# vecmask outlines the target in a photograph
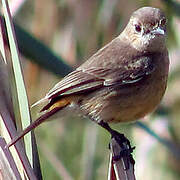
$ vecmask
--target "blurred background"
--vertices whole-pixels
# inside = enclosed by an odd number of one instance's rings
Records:
[[[33,52],[42,57],[46,52],[37,47],[25,39],[21,39],[20,51],[22,51],[21,58],[25,82],[30,103],[31,104],[43,97],[64,75],[71,71],[70,67],[75,68],[86,60],[100,48],[109,42],[121,32],[127,23],[130,16],[133,11],[143,6],[151,6],[160,8],[166,13],[168,20],[168,33],[167,44],[169,51],[170,61],[170,73],[167,90],[162,102],[156,112],[142,120],[143,124],[121,124],[113,125],[114,128],[123,133],[130,139],[132,144],[136,146],[134,157],[136,161],[135,168],[136,176],[138,180],[150,180],[154,179],[163,180],[176,180],[180,179],[180,156],[176,152],[176,147],[180,142],[180,46],[180,0],[160,0],[50,0],[14,0],[9,2],[15,23],[21,27],[30,34],[32,38],[36,38],[49,48],[45,49],[51,52],[59,61],[63,61],[66,68],[61,68],[57,71],[59,64],[51,58],[45,56],[41,63],[33,56]],[[63,179],[98,180],[107,179],[109,156],[108,144],[110,140],[109,134],[88,119],[84,119],[70,114],[69,118],[61,117],[53,121],[49,121],[43,124],[35,130],[40,157],[41,168],[44,179]],[[32,109],[32,115],[33,119],[37,118],[40,107],[36,107]],[[32,50],[31,54],[23,53]]]

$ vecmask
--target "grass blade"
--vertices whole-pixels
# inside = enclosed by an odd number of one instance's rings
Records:
[[[12,101],[9,100],[11,96],[11,92],[9,91],[10,87],[8,83],[9,78],[8,75],[7,65],[3,59],[3,58],[0,52],[0,82],[1,86],[0,91],[0,132],[6,141],[7,142],[9,142],[12,138],[13,137],[17,136],[17,132],[15,127],[13,109],[12,105]],[[21,142],[20,141],[14,145],[10,150],[10,152],[9,152],[8,148],[4,149],[5,145],[4,143],[0,143],[1,149],[4,153],[6,157],[3,157],[3,155],[0,156],[1,158],[2,164],[1,164],[3,167],[7,165],[7,163],[6,159],[9,160],[10,166],[14,166],[12,161],[8,154],[11,153],[13,157],[17,167],[22,179],[24,178],[24,174],[28,175],[26,176],[28,177],[32,177],[33,179],[37,179],[36,178],[29,162],[25,154],[24,149]],[[8,166],[7,168],[5,173],[9,171]],[[16,179],[18,179],[18,175],[16,176],[17,173],[15,173]],[[2,161],[3,158],[6,161]],[[25,171],[26,173],[23,172]]]
[[[9,42],[12,59],[13,71],[14,69],[15,82],[17,90],[18,103],[20,112],[20,114],[22,125],[23,128],[27,127],[30,123],[31,121],[29,109],[27,96],[25,88],[20,64],[19,60],[18,49],[15,37],[14,28],[12,23],[12,19],[11,17],[9,8],[6,0],[2,0],[2,4],[4,13],[5,20]],[[31,164],[33,163],[32,160],[32,149],[31,134],[28,134],[25,138],[25,147],[28,158]]]

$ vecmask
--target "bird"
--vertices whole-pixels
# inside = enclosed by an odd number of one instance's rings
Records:
[[[112,136],[118,136],[117,141],[120,136],[120,141],[127,141],[130,147],[129,141],[120,133],[112,129],[109,124],[114,123],[128,122],[135,121],[154,111],[160,102],[166,90],[169,67],[169,62],[168,51],[166,45],[166,31],[167,21],[165,15],[160,9],[151,7],[143,7],[133,12],[125,28],[116,38],[99,50],[79,67],[66,76],[49,91],[44,98],[37,102],[35,105],[47,102],[46,105],[40,110],[43,114],[32,123],[8,144],[9,147],[14,144],[27,133],[39,125],[53,115],[65,109],[71,110],[78,109],[79,113],[88,118],[102,127],[109,131]],[[132,151],[133,147],[129,149]]]

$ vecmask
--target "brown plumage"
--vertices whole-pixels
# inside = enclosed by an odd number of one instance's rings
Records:
[[[47,101],[49,102],[42,109],[45,113],[33,123],[18,137],[12,141],[10,145],[16,142],[22,136],[41,123],[53,114],[68,106],[76,108],[79,108],[83,115],[85,115],[99,124],[113,122],[126,122],[136,120],[153,111],[160,102],[165,92],[168,74],[169,61],[168,54],[165,43],[166,20],[164,14],[159,9],[148,7],[144,7],[134,12],[131,17],[129,22],[123,32],[111,42],[101,49],[77,69],[68,75],[63,79],[41,100],[38,102]]]

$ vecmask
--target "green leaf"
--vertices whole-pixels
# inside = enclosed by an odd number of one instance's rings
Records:
[[[27,96],[26,92],[23,78],[20,64],[19,60],[18,49],[15,36],[14,29],[12,22],[12,18],[11,17],[9,8],[6,0],[2,0],[2,3],[7,31],[9,42],[11,55],[12,57],[12,62],[14,74],[15,81],[17,92],[18,102],[20,113],[21,120],[23,129],[29,125],[31,121]],[[33,163],[32,156],[32,149],[31,134],[28,134],[25,138],[25,147],[28,158],[32,166]]]

